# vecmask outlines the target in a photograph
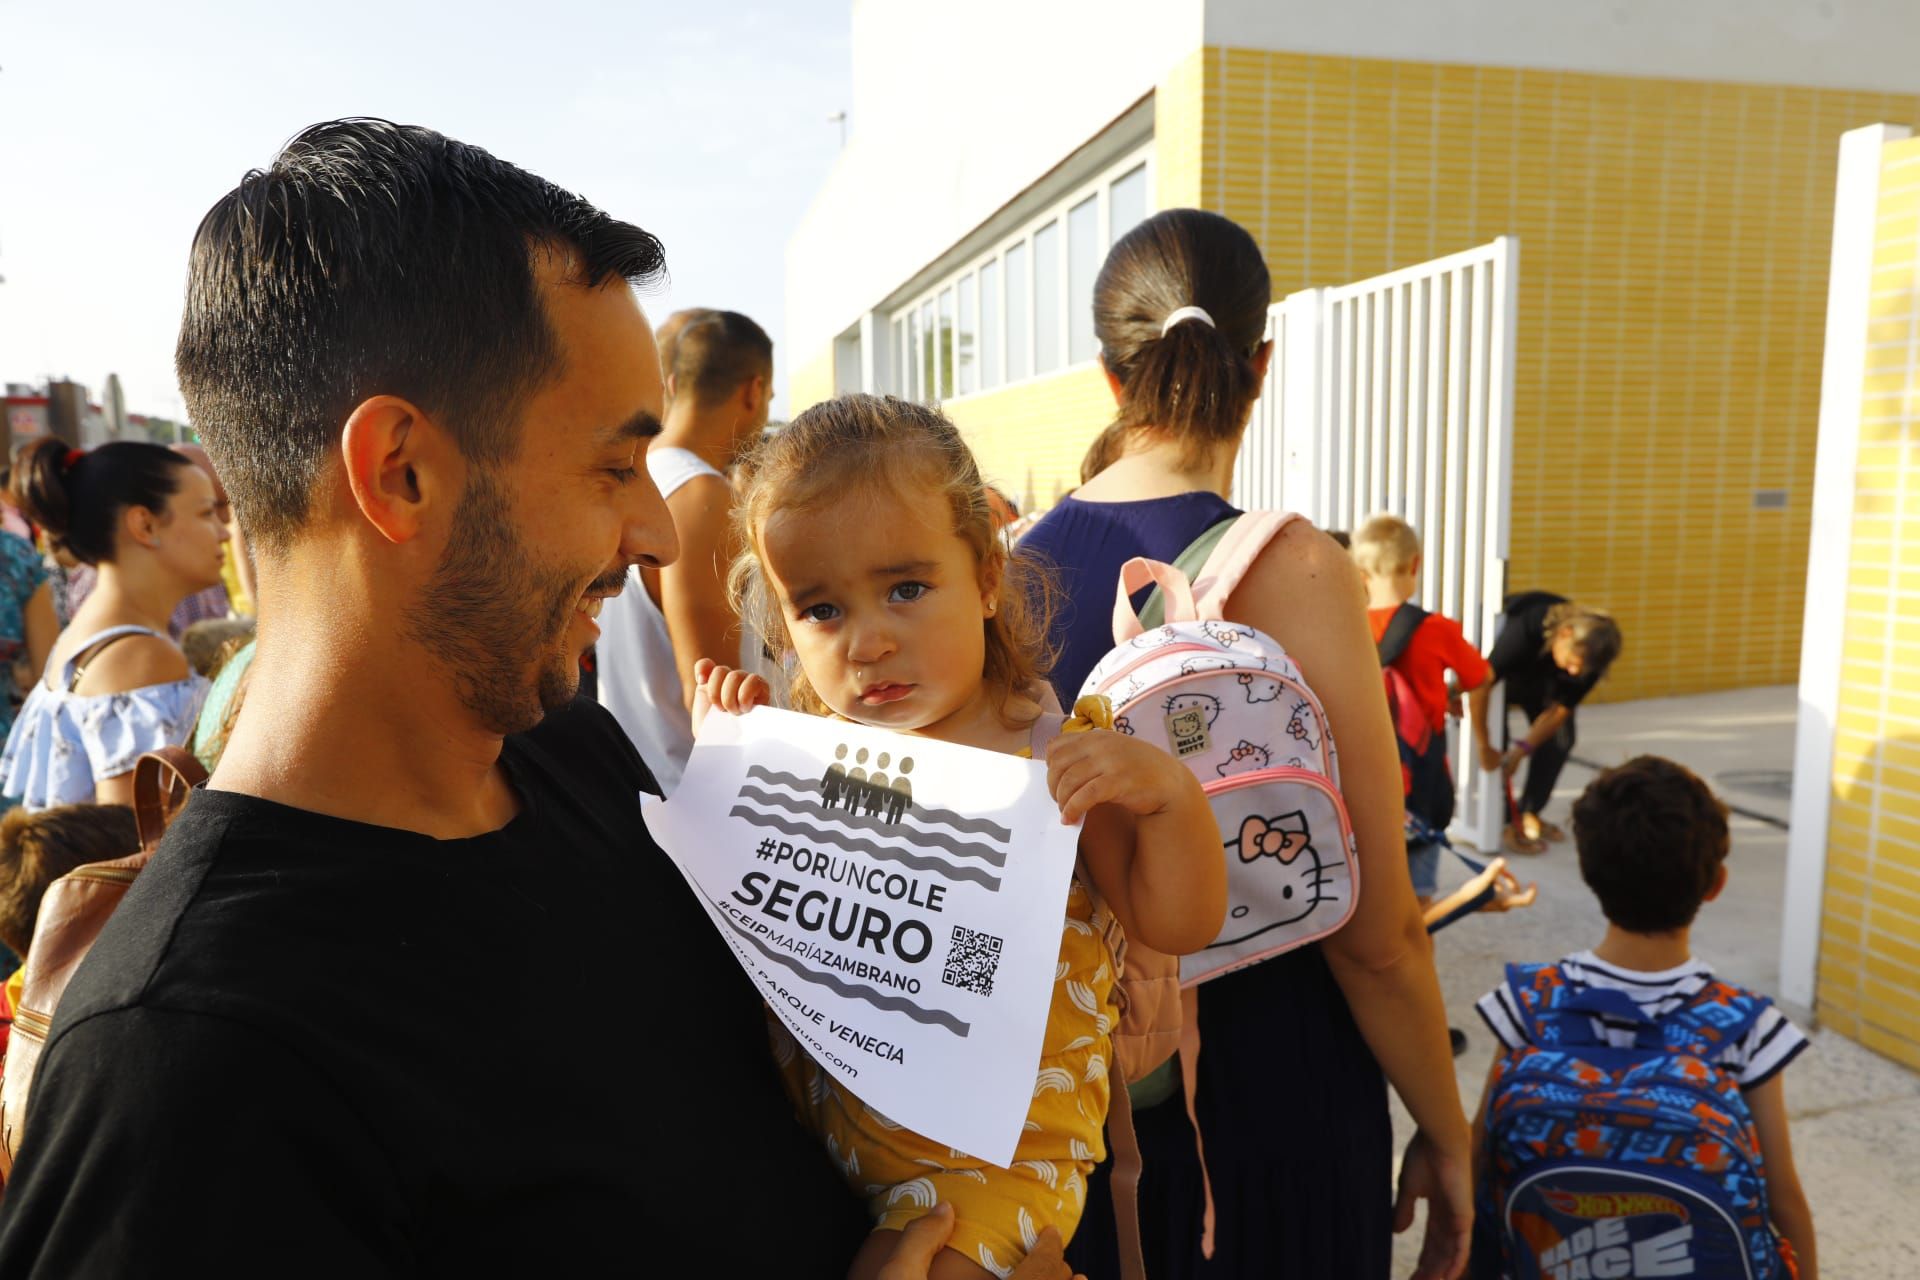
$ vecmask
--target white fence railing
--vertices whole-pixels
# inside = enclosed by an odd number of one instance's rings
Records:
[[[1499,627],[1508,551],[1518,240],[1503,236],[1486,245],[1342,287],[1302,290],[1272,306],[1268,329],[1275,353],[1236,468],[1234,501],[1244,508],[1296,509],[1327,530],[1351,530],[1377,511],[1401,515],[1421,534],[1424,551],[1418,603],[1459,620],[1468,639],[1485,652]],[[1489,851],[1496,846],[1506,807],[1500,780],[1479,770],[1469,753],[1469,726],[1463,723],[1451,747],[1460,800],[1451,834]],[[1505,706],[1498,690],[1490,711],[1497,721]]]

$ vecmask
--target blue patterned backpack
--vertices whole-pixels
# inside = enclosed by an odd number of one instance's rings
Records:
[[[1785,1280],[1795,1274],[1789,1247],[1771,1229],[1758,1135],[1739,1084],[1718,1059],[1744,1039],[1772,1002],[1765,997],[1716,981],[1656,1022],[1622,991],[1573,985],[1558,964],[1508,966],[1508,991],[1529,1025],[1531,1044],[1505,1054],[1487,1100],[1487,1169],[1482,1186],[1473,1274],[1525,1280],[1571,1280],[1575,1277],[1693,1277],[1697,1280]],[[1633,1033],[1631,1047],[1611,1046],[1597,1025]]]

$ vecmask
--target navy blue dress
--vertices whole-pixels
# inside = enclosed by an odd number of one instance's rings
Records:
[[[1140,1190],[1140,1212],[1148,1274],[1157,1280],[1203,1277],[1385,1280],[1391,1260],[1392,1138],[1385,1083],[1317,944],[1207,983],[1199,988],[1200,1053],[1196,1102],[1217,1213],[1213,1260],[1200,1258],[1203,1191],[1194,1133],[1179,1095],[1135,1115],[1145,1164]],[[1069,706],[1092,667],[1112,646],[1111,617],[1119,569],[1136,554],[1170,563],[1201,533],[1236,510],[1217,494],[1198,492],[1121,504],[1065,500],[1026,535],[1019,548],[1053,567],[1065,598],[1052,635],[1059,656],[1052,679],[1063,706]],[[1087,1210],[1068,1252],[1068,1262],[1094,1280],[1119,1275],[1107,1165],[1090,1182]]]

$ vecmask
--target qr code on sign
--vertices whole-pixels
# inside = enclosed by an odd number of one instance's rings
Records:
[[[952,929],[950,947],[946,957],[942,981],[946,985],[983,996],[990,996],[1004,941],[1000,937],[982,932],[976,932],[956,924]]]

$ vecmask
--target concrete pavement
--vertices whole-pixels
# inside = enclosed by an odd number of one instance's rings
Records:
[[[1770,992],[1777,988],[1779,935],[1796,691],[1782,687],[1594,706],[1580,711],[1575,759],[1605,766],[1645,752],[1672,757],[1700,773],[1737,812],[1733,818],[1729,885],[1720,899],[1704,908],[1694,932],[1694,952],[1730,979]],[[1789,1009],[1815,1041],[1785,1075],[1796,1161],[1814,1211],[1823,1277],[1920,1277],[1920,1217],[1902,1190],[1920,1158],[1920,1077],[1844,1038],[1814,1028],[1805,1009]],[[1567,843],[1535,859],[1515,859],[1518,874],[1541,884],[1540,900],[1527,911],[1470,918],[1437,935],[1437,959],[1451,1022],[1469,1033],[1470,1048],[1455,1064],[1463,1103],[1471,1115],[1491,1061],[1494,1043],[1471,1005],[1501,979],[1505,962],[1551,959],[1599,941],[1605,926]],[[1546,816],[1566,826],[1569,806],[1593,775],[1591,767],[1569,764]],[[1412,1273],[1418,1225],[1396,1247],[1396,1275]],[[1396,1099],[1395,1123],[1402,1145],[1413,1127]],[[1443,869],[1443,885],[1463,876],[1456,866]]]

